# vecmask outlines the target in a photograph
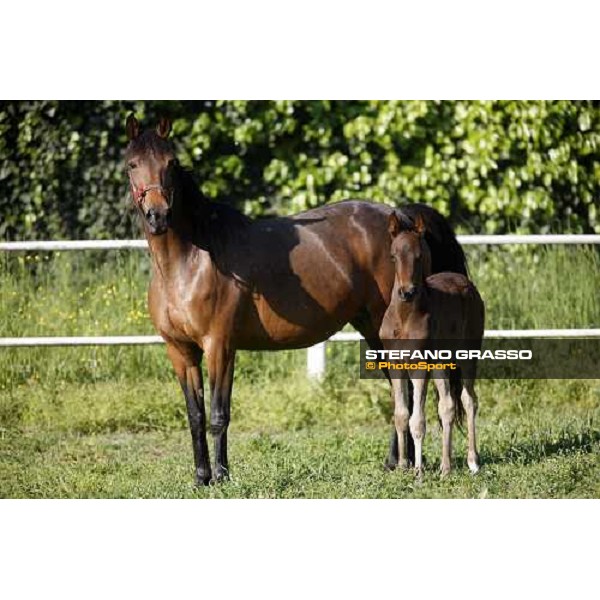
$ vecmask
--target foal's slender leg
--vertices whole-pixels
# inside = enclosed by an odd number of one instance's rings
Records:
[[[196,485],[208,485],[211,478],[211,473],[208,446],[206,436],[206,421],[202,372],[199,364],[202,357],[202,352],[198,347],[190,345],[177,345],[167,342],[167,350],[185,397],[194,455],[195,465]]]
[[[410,432],[414,441],[415,453],[415,471],[418,476],[422,476],[423,466],[422,460],[423,452],[423,442],[426,430],[425,407],[427,380],[425,377],[416,377],[411,379],[413,384],[413,411],[409,421]]]
[[[397,431],[394,424],[391,434],[389,452],[385,465],[386,470],[393,470],[398,466],[399,458],[399,441]],[[414,442],[412,436],[408,435],[406,441],[406,456],[408,465],[414,465],[415,451]],[[407,398],[407,406],[410,414],[412,413],[413,403],[413,392],[411,380],[407,379],[405,381],[405,387]],[[392,399],[394,402],[395,394],[394,389],[392,383]],[[391,383],[393,378],[389,377]]]
[[[468,442],[468,448],[467,463],[471,472],[475,475],[479,470],[479,458],[476,446],[475,420],[478,406],[477,397],[474,388],[474,379],[463,379],[463,389],[461,395],[461,399],[467,418]]]
[[[441,470],[441,475],[444,476],[450,472],[451,468],[452,442],[452,429],[455,416],[455,409],[454,400],[452,396],[449,379],[445,376],[441,375],[433,379],[439,394],[438,413],[442,424],[443,436]]]
[[[229,349],[225,343],[212,344],[210,351],[207,350],[207,367],[209,376],[211,392],[211,413],[210,418],[211,430],[214,440],[215,457],[214,462],[214,480],[218,482],[229,477],[227,449],[227,431],[230,420],[230,402],[233,379],[235,355],[235,351]]]
[[[407,455],[408,430],[410,414],[408,402],[409,401],[408,392],[408,380],[405,378],[392,378],[392,390],[394,401],[394,421],[398,443],[398,459],[397,464],[400,469],[407,469],[409,464],[409,459]]]

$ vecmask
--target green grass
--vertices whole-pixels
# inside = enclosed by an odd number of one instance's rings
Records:
[[[417,483],[411,473],[385,473],[382,467],[389,435],[390,401],[385,382],[358,380],[356,343],[328,345],[328,375],[322,384],[309,383],[304,374],[305,352],[240,353],[234,391],[230,437],[231,482],[197,491],[192,485],[192,456],[184,405],[162,347],[0,350],[0,497],[365,497],[369,498],[448,497],[600,497],[600,381],[480,381],[479,442],[484,468],[475,478],[469,475],[464,463],[465,441],[463,434],[455,435],[455,471],[445,481],[438,478],[441,441],[433,401],[428,402],[427,469],[423,483]],[[144,254],[112,253],[91,258],[64,254],[50,260],[3,257],[0,269],[0,335],[36,335],[153,333],[144,311],[148,264]],[[488,306],[487,328],[600,327],[600,261],[595,251],[582,248],[529,249],[500,251],[470,250],[471,272]]]
[[[70,383],[52,395],[43,392],[13,396],[14,404],[22,403],[21,428],[4,430],[0,443],[0,488],[2,497],[189,497],[212,498],[245,497],[355,497],[378,498],[419,497],[600,497],[600,385],[590,382],[481,382],[480,444],[483,467],[479,476],[470,476],[465,466],[465,437],[459,433],[455,436],[455,473],[443,481],[437,476],[441,445],[440,432],[430,403],[425,453],[429,464],[423,483],[417,483],[411,473],[385,473],[382,467],[388,434],[380,406],[373,402],[373,382],[364,382],[332,396],[326,388],[297,380],[277,381],[258,392],[254,386],[240,381],[235,399],[230,439],[231,482],[199,491],[192,487],[191,444],[176,386],[95,384],[83,389]],[[385,386],[377,386],[377,397],[386,397]]]

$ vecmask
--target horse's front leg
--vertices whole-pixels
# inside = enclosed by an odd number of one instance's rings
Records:
[[[388,457],[384,465],[387,470],[392,471],[398,466],[399,460],[399,441],[395,423],[392,427]],[[414,465],[415,461],[415,451],[414,442],[412,436],[408,434],[406,442],[406,460],[408,465]],[[406,390],[407,406],[410,414],[412,414],[413,404],[413,388],[411,380],[407,380],[405,390]],[[395,408],[395,389],[392,383],[392,404]],[[390,381],[391,384],[391,377],[389,377]]]
[[[409,422],[409,426],[412,437],[414,441],[415,453],[415,471],[418,477],[421,477],[423,472],[423,443],[426,431],[425,405],[427,385],[427,379],[426,374],[412,378],[414,399],[413,404],[413,410]]]
[[[392,426],[388,456],[384,464],[384,468],[389,471],[393,471],[398,467],[399,461],[399,441],[394,416],[394,423]],[[406,441],[406,451],[405,456],[408,465],[413,465],[415,453],[414,450],[414,443],[412,437],[408,435]],[[412,413],[413,403],[413,391],[410,379],[406,379],[403,389],[406,394],[407,407],[410,414]],[[392,407],[395,409],[396,389],[393,379],[386,368],[383,371],[391,386]]]
[[[194,455],[196,482],[197,486],[208,485],[211,479],[211,473],[209,455],[206,433],[206,421],[202,373],[200,363],[203,354],[197,346],[177,344],[167,341],[167,350],[185,397]]]
[[[209,351],[207,348],[207,366],[211,391],[211,411],[210,420],[211,430],[214,440],[214,450],[215,454],[213,475],[216,482],[229,478],[229,472],[227,452],[227,432],[230,420],[230,403],[233,380],[235,356],[235,351],[230,348],[226,342],[212,343]]]
[[[397,434],[398,446],[398,467],[401,469],[407,469],[409,465],[409,459],[407,455],[408,433],[410,414],[408,403],[408,380],[405,378],[399,379],[393,378],[392,383],[394,402],[394,422]]]

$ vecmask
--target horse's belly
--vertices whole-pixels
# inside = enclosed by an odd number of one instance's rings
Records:
[[[251,308],[252,314],[243,320],[244,324],[237,333],[237,347],[241,349],[271,350],[280,349],[290,349],[307,347],[324,340],[332,335],[353,317],[350,307],[346,310],[327,311],[322,308],[318,309],[310,303],[303,304],[300,300],[290,307],[275,309],[263,298],[256,298]]]

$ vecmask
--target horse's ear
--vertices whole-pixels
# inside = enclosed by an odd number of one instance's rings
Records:
[[[139,123],[133,113],[130,113],[127,118],[126,123],[126,132],[129,140],[132,140],[138,137],[140,129]]]
[[[401,229],[401,223],[395,211],[390,214],[388,221],[388,231],[391,237],[394,238],[400,233]]]
[[[414,220],[414,229],[417,234],[422,235],[425,233],[426,227],[423,219],[421,215],[419,214],[418,213]]]
[[[161,117],[158,124],[156,128],[157,133],[161,138],[166,139],[169,135],[171,131],[172,125],[170,119],[163,117]]]

